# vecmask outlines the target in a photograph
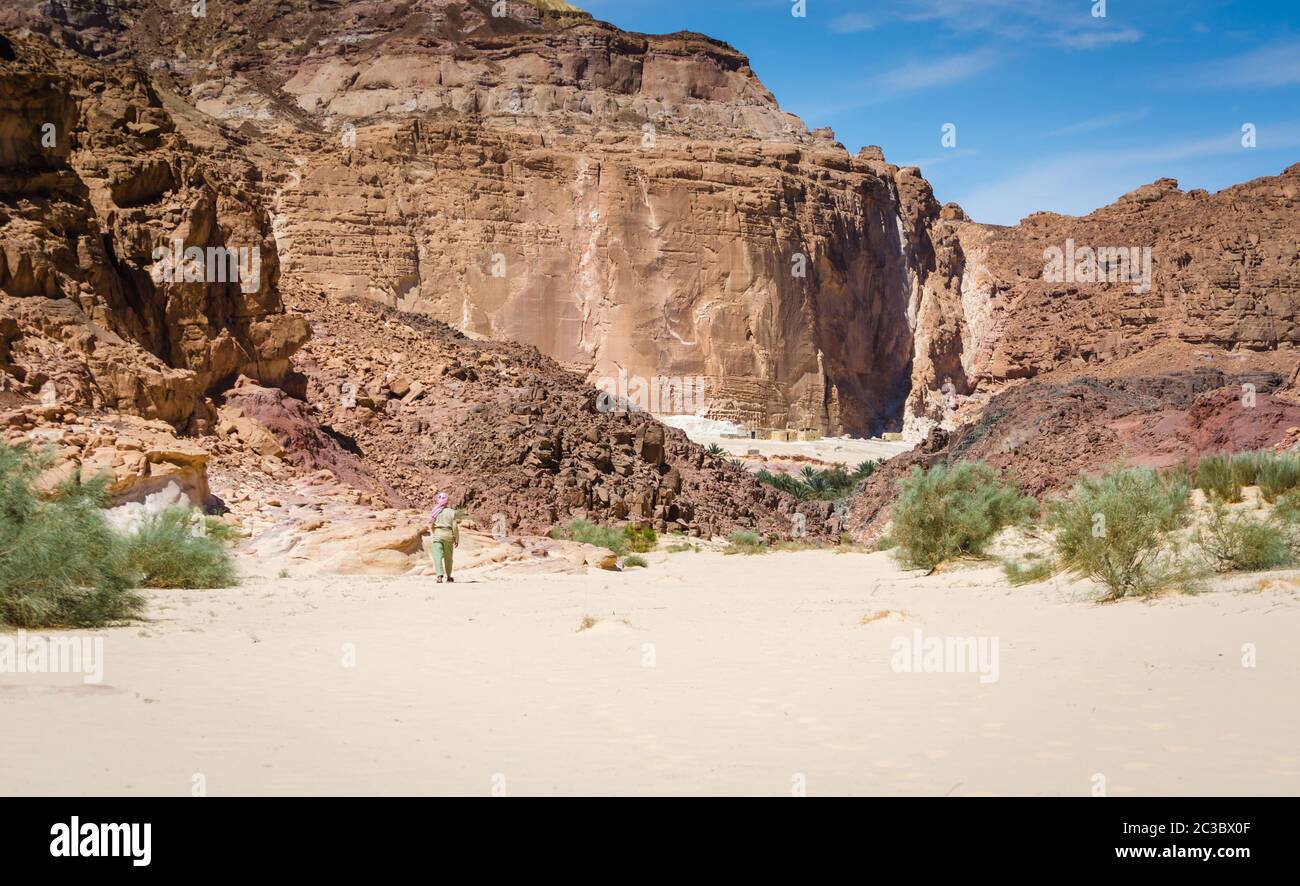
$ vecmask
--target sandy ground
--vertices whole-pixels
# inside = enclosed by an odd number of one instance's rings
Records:
[[[718,445],[731,456],[744,457],[754,452],[766,459],[810,459],[830,464],[842,464],[852,468],[868,460],[887,459],[911,450],[916,444],[902,441],[891,441],[880,438],[826,437],[811,441],[782,441],[741,438],[722,436],[722,429],[729,423],[707,420],[696,416],[656,415],[665,424],[683,430],[692,441],[704,446]],[[740,430],[734,426],[729,426],[731,430]]]
[[[1010,590],[982,565],[928,577],[898,571],[886,554],[790,552],[748,557],[705,553],[652,554],[650,569],[582,575],[463,575],[454,586],[405,577],[255,579],[236,590],[152,593],[149,623],[105,631],[105,679],[90,686],[74,675],[0,674],[0,793],[190,795],[199,783],[211,794],[766,794],[1093,794],[1300,794],[1300,647],[1300,573],[1245,577],[1230,591],[1104,606],[1090,604],[1085,586],[1051,583]],[[970,672],[900,673],[896,643],[922,635],[997,638],[997,681]],[[1243,644],[1253,644],[1257,666],[1243,667]]]
[[[799,456],[827,463],[845,465],[853,468],[865,461],[890,458],[911,450],[915,444],[880,439],[836,438],[824,438],[814,441],[784,441],[741,439],[704,435],[692,435],[691,440],[705,446],[716,444],[720,446],[731,456],[745,456],[756,450],[761,457],[772,459],[786,459]]]

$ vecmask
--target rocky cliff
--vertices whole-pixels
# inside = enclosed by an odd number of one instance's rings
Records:
[[[437,318],[471,335],[526,342],[595,380],[612,377],[689,379],[703,385],[708,414],[749,424],[860,433],[900,428],[912,379],[913,333],[931,273],[950,271],[930,235],[940,209],[919,173],[889,165],[877,149],[850,156],[828,131],[812,132],[778,106],[735,48],[697,34],[631,35],[561,4],[465,0],[209,3],[202,17],[158,2],[67,0],[26,17],[27,24],[112,59],[129,58],[147,66],[158,94],[205,114],[261,173],[285,283],[300,281],[334,296],[359,296]]]
[[[0,342],[0,361],[7,365],[0,383],[41,392],[45,400],[137,415],[183,427],[211,415],[211,398],[242,373],[275,384],[289,384],[289,358],[309,334],[302,319],[285,316],[278,289],[279,270],[270,217],[258,194],[258,171],[236,153],[214,156],[184,137],[145,73],[135,65],[101,66],[37,38],[0,39]]]
[[[1083,218],[1038,212],[1012,228],[973,224],[955,207],[946,207],[931,236],[950,266],[931,277],[931,298],[925,299],[917,330],[917,372],[907,414],[918,435],[943,420],[955,401],[974,395],[965,417],[976,418],[988,398],[1013,382],[1061,369],[1080,373],[1152,352],[1164,343],[1198,346],[1199,357],[1186,348],[1162,351],[1176,362],[1159,367],[1162,371],[1185,369],[1231,352],[1236,356],[1277,354],[1283,375],[1290,376],[1300,356],[1295,349],[1300,343],[1300,167],[1298,163],[1276,177],[1265,177],[1210,194],[1202,190],[1184,192],[1169,178],[1144,186]],[[941,390],[948,379],[953,383],[947,397]]]

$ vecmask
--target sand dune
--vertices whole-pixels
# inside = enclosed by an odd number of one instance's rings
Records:
[[[73,675],[0,674],[2,793],[190,795],[198,784],[209,794],[770,794],[1092,794],[1300,794],[1299,712],[1293,700],[1300,675],[1300,572],[1243,578],[1201,596],[1095,606],[1086,585],[1054,583],[1009,590],[990,567],[969,568],[928,577],[899,571],[886,554],[783,553],[746,557],[707,553],[652,554],[650,569],[573,575],[464,574],[454,586],[415,577],[259,578],[227,591],[153,593],[148,623],[106,631],[104,681],[90,686]],[[997,639],[997,682],[973,673],[909,673],[896,671],[897,643],[909,642],[921,635]],[[1255,644],[1257,667],[1243,667],[1243,644]]]

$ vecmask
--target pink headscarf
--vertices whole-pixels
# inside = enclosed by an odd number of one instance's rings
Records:
[[[435,504],[430,516],[431,521],[436,519],[440,513],[445,509],[449,501],[449,495],[445,492],[439,492],[435,498]]]

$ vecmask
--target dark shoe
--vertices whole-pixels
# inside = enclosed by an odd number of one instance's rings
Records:
[[[443,583],[444,581],[444,576],[440,575],[436,576],[436,582],[439,583]]]
[[[454,582],[454,578],[450,577],[452,576],[447,576],[447,582],[452,583]]]

